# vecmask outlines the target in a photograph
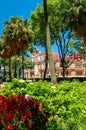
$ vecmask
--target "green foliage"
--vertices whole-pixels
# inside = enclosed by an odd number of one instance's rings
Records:
[[[10,78],[6,78],[6,82],[10,82],[12,80]]]
[[[2,39],[1,40],[3,41],[4,47],[3,52],[2,50],[3,54],[2,52],[2,57],[7,58],[11,57],[11,56],[23,51],[27,49],[28,49],[28,44],[30,47],[30,42],[31,44],[34,38],[34,34],[33,31],[28,28],[28,21],[23,19],[22,17],[11,17],[9,21],[6,21],[4,22],[5,28],[3,31],[2,35]]]
[[[76,35],[84,41],[84,42],[85,43],[81,44],[83,48],[82,50],[81,48],[77,46],[79,52],[80,51],[81,53],[85,53],[86,56],[86,49],[83,49],[86,47],[86,16],[86,0],[57,0],[51,1],[53,0],[49,0],[47,1],[48,5],[48,16],[50,29],[51,35],[51,42],[54,43],[54,40],[58,39],[58,36],[59,32],[62,32],[69,29],[69,28],[73,31],[74,31]],[[43,13],[44,13],[42,4],[40,4],[36,9],[35,11],[31,13],[30,24],[30,25],[34,31],[36,35],[35,38],[35,43],[40,44],[43,46],[45,46],[45,40],[44,25],[45,27],[44,21],[44,17]]]
[[[32,61],[30,61],[27,59],[25,59],[24,62],[24,68],[26,69],[30,68],[28,69],[32,69],[34,65],[33,65]]]
[[[86,91],[86,82],[80,82],[75,80],[71,82],[67,81],[61,82],[60,84],[54,85],[50,82],[43,81],[35,82],[28,83],[27,81],[20,83],[20,81],[16,79],[12,80],[12,83],[6,83],[4,87],[0,90],[0,93],[5,96],[5,95],[9,95],[9,96],[15,93],[22,94],[20,95],[28,94],[36,99],[40,102],[44,104],[45,108],[44,109],[45,112],[49,118],[48,128],[46,129],[51,130],[85,130],[86,128]],[[14,88],[13,86],[14,84]]]

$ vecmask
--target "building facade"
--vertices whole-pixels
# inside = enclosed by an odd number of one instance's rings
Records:
[[[86,64],[83,59],[81,54],[79,53],[74,54],[69,56],[66,56],[66,58],[69,62],[70,65],[66,68],[65,75],[67,77],[86,77]],[[42,78],[44,73],[45,67],[45,63],[46,53],[44,52],[36,51],[38,52],[34,52],[31,58],[29,58],[30,62],[31,60],[34,65],[34,68],[33,69],[29,69],[26,71],[25,72],[25,77],[32,78]],[[55,68],[56,74],[58,77],[62,77],[62,68],[60,64],[60,57],[57,55],[58,54],[53,52],[52,54],[54,61]],[[50,77],[50,73],[49,64],[48,65],[46,76],[46,78]]]

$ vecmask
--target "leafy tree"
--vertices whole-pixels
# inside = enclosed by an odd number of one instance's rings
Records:
[[[33,41],[34,35],[33,31],[28,28],[28,24],[27,20],[22,19],[22,17],[11,17],[9,21],[5,21],[4,23],[5,25],[5,29],[3,31],[2,36],[2,40],[4,44],[4,48],[2,52],[2,55],[5,57],[3,58],[7,58],[11,57],[11,56],[16,54],[27,49],[31,42]]]
[[[84,53],[86,57],[86,48],[85,50],[86,46],[86,28],[85,30],[86,26],[86,1],[84,0],[70,0],[70,1],[68,0],[64,1],[66,0],[59,1],[61,0],[56,1],[56,0],[53,2],[51,2],[55,4],[51,4],[52,6],[52,11],[54,7],[54,10],[56,10],[55,13],[53,11],[54,16],[56,13],[58,16],[58,23],[66,29],[67,28],[69,28],[73,31],[75,31],[76,35],[83,40],[83,43],[85,44],[82,44]],[[56,5],[58,6],[55,6]]]
[[[49,0],[48,3],[48,7],[49,11],[48,11],[50,18],[49,16],[50,21],[51,33],[52,31],[54,33],[54,37],[57,37],[59,31],[62,31],[63,29],[65,30],[70,28],[73,32],[74,30],[76,35],[80,40],[84,41],[82,43],[81,41],[82,45],[82,52],[84,52],[84,57],[86,57],[86,28],[85,30],[86,26],[86,1],[84,0],[69,0],[71,1],[67,0],[68,1],[62,0],[63,1],[59,0],[55,0],[53,1]]]
[[[57,26],[54,24],[57,20],[58,22],[58,30],[61,30],[61,32],[64,28],[64,30],[69,28],[73,31],[74,31],[76,35],[81,41],[74,45],[72,46],[75,47],[82,55],[83,53],[84,62],[84,66],[86,67],[85,63],[86,65],[86,28],[85,30],[86,26],[86,1],[84,0],[66,0],[68,1],[62,0],[63,1],[59,0],[58,1],[54,0],[52,3],[51,0],[49,0],[50,4],[50,8],[51,6],[50,10],[54,11],[52,12],[53,16],[51,20],[52,22],[51,21],[52,25],[55,25],[51,27]],[[54,37],[57,37],[58,33],[55,31],[54,30],[55,34],[54,32]],[[54,23],[52,23],[53,22],[54,20]],[[56,16],[56,20],[55,18]]]
[[[67,0],[68,1],[63,0],[63,4],[62,5],[63,7],[60,6],[59,8],[60,10],[61,11],[59,16],[61,20],[61,16],[62,18],[64,23],[67,23],[65,24],[71,28],[71,29],[75,31],[76,35],[80,38],[82,46],[81,45],[76,47],[77,46],[75,46],[78,50],[79,51],[83,54],[84,62],[84,66],[86,71],[86,0],[69,0],[71,1]],[[62,2],[59,0],[59,4],[60,3]],[[62,11],[61,9],[62,7]]]
[[[83,40],[86,47],[86,28],[85,30],[86,26],[86,1],[85,0],[81,0],[77,1],[78,0],[73,1],[73,0],[71,1],[74,2],[74,6],[72,2],[72,4],[73,8],[72,6],[72,10],[70,10],[70,14],[72,11],[73,15],[70,15],[71,21],[69,21],[70,24],[72,28],[73,28],[77,35],[83,39]]]
[[[29,47],[32,46],[31,42],[32,42],[34,38],[34,34],[33,31],[31,31],[28,27],[28,20],[21,19],[23,18],[21,17],[11,17],[9,21],[5,21],[4,23],[5,25],[5,29],[3,31],[1,39],[0,48],[0,55],[4,60],[8,58],[9,60],[9,77],[11,77],[11,61],[10,56],[11,58],[14,54],[15,56],[15,64],[14,62],[15,68],[15,72],[14,77],[17,77],[17,65],[18,65],[17,61],[17,57],[16,55],[25,50],[28,49],[28,45]],[[5,69],[4,70],[4,78],[5,76]],[[4,68],[5,68],[5,64],[4,63]]]
[[[32,53],[34,51],[35,47],[34,48],[32,44],[28,47],[28,49],[20,53],[19,53],[18,57],[19,57],[20,61],[18,61],[19,63],[18,64],[22,64],[18,66],[21,66],[21,70],[22,70],[22,77],[24,79],[24,68],[27,68],[28,65],[28,68],[31,68],[31,66],[30,66],[30,61],[27,60],[28,57],[30,57],[30,53]],[[19,68],[19,75],[20,75],[20,68]],[[20,62],[20,61],[22,61]],[[26,63],[27,62],[27,63]]]
[[[46,56],[45,63],[45,68],[44,77],[45,79],[48,63],[49,61],[49,65],[52,66],[50,69],[52,70],[53,67],[53,69],[54,70],[50,73],[55,72],[54,69],[54,65],[50,65],[50,58],[52,57],[51,52],[48,52],[51,50],[51,46],[50,44],[53,43],[51,41],[53,40],[49,38],[46,36],[49,36],[45,34],[47,34],[45,30],[46,30],[45,27],[47,27],[47,30],[49,25],[49,20],[48,13],[44,11],[46,11],[49,9],[46,10],[46,6],[44,6],[46,3],[47,5],[46,1],[43,1],[44,4],[42,5],[41,3],[39,6],[38,5],[35,11],[31,13],[31,16],[30,21],[32,30],[34,31],[36,35],[35,34],[35,38],[34,43],[38,45],[40,44],[41,45],[44,47],[45,47]],[[50,41],[51,43],[48,43],[49,41],[47,43],[47,38],[49,40],[50,39]],[[49,35],[51,34],[49,30]],[[43,10],[43,5],[44,7],[44,8]],[[48,22],[48,24],[45,23]],[[48,46],[49,45],[50,45],[50,47]],[[52,76],[55,77],[57,76]],[[47,24],[48,26],[46,26]],[[55,80],[54,78],[53,80]],[[52,62],[53,64],[53,61]]]
[[[59,1],[55,0],[53,1],[49,0],[48,3],[48,20],[50,27],[50,33],[51,39],[51,43],[54,43],[58,38],[58,36],[59,32],[63,32],[64,34],[64,31],[68,30],[69,28],[74,29],[70,26],[73,25],[69,23],[68,20],[70,17],[68,16],[72,15],[71,16],[73,15],[69,13],[71,13],[70,11],[72,10],[69,8],[71,4],[74,1],[71,1],[67,3],[66,1],[62,0],[63,1],[57,0]],[[40,4],[36,9],[35,11],[31,13],[31,17],[30,21],[32,29],[33,29],[36,34],[35,39],[35,43],[41,44],[41,45],[45,47],[46,52],[48,52],[47,49],[45,36],[44,25],[45,27],[44,21],[45,23],[44,18],[42,4]],[[48,58],[46,53],[46,61],[45,64],[47,69],[47,64]],[[77,42],[75,43],[76,45],[77,47]],[[73,44],[72,46],[74,47]]]
[[[86,59],[86,27],[86,1],[84,0],[66,0],[68,1],[62,0],[57,0],[51,1],[53,0],[48,0],[48,20],[50,27],[51,44],[52,42],[53,44],[55,40],[56,41],[58,37],[58,33],[60,32],[64,32],[64,31],[69,29],[73,31],[75,31],[75,33],[77,37],[80,41],[79,42],[75,42],[72,46],[74,48],[78,51],[83,54],[84,59]],[[45,48],[46,52],[47,52],[46,42],[44,38],[45,37],[44,28],[44,18],[42,5],[41,3],[31,15],[31,21],[32,27],[34,30],[36,34],[35,41],[40,44],[45,46],[46,50]],[[46,65],[47,66],[48,57],[47,56]]]
[[[45,71],[44,69],[43,81],[45,79],[48,65],[48,54],[46,40],[45,36],[46,37],[45,30],[45,26],[44,22],[45,24],[44,15],[43,5],[41,4],[39,5],[38,5],[35,11],[31,13],[31,16],[29,20],[30,21],[30,25],[31,29],[35,32],[35,36],[34,43],[36,45],[40,45],[45,48],[46,57],[45,60]]]
[[[8,75],[8,60],[6,60],[2,58],[1,59],[1,65],[2,69],[1,72],[3,76],[3,80],[5,80],[7,75]]]
[[[27,77],[28,79],[28,74],[29,68],[30,70],[33,69],[34,66],[32,62],[27,59],[25,59],[24,62],[24,68],[27,72]]]
[[[63,79],[65,78],[66,70],[72,63],[73,62],[75,58],[71,59],[68,59],[67,56],[75,53],[76,52],[75,47],[74,45],[78,45],[76,44],[80,43],[79,40],[76,39],[75,35],[74,35],[69,31],[71,30],[66,30],[68,31],[61,32],[59,33],[57,39],[56,38],[55,42],[58,48],[58,52],[60,59],[60,66],[62,67],[62,71]]]

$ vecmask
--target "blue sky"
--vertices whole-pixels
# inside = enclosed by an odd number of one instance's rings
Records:
[[[29,18],[30,16],[30,12],[35,10],[37,4],[43,1],[41,0],[1,0],[0,3],[0,34],[1,36],[1,32],[3,28],[3,24],[4,20],[10,20],[8,19],[12,16],[22,16],[24,18]]]
[[[30,16],[31,11],[34,11],[36,7],[36,5],[40,3],[41,2],[43,1],[41,0],[1,0],[0,3],[0,37],[2,32],[2,31],[4,27],[3,21],[4,23],[5,20],[9,20],[11,16],[22,16],[24,18],[29,18]],[[57,52],[57,50],[56,46],[53,46],[52,49],[53,52]],[[42,51],[44,51],[44,49],[40,47],[38,48]]]

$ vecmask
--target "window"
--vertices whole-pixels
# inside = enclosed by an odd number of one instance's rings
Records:
[[[38,57],[38,60],[40,60],[40,57]]]
[[[79,63],[75,63],[75,67],[77,68],[81,68],[81,64]]]
[[[66,70],[65,75],[70,75],[70,73],[71,72],[67,71]]]
[[[82,71],[76,71],[76,75],[82,75]]]
[[[69,71],[65,71],[65,76],[67,76],[71,74],[71,72]],[[61,72],[61,75],[63,75],[63,72]]]

